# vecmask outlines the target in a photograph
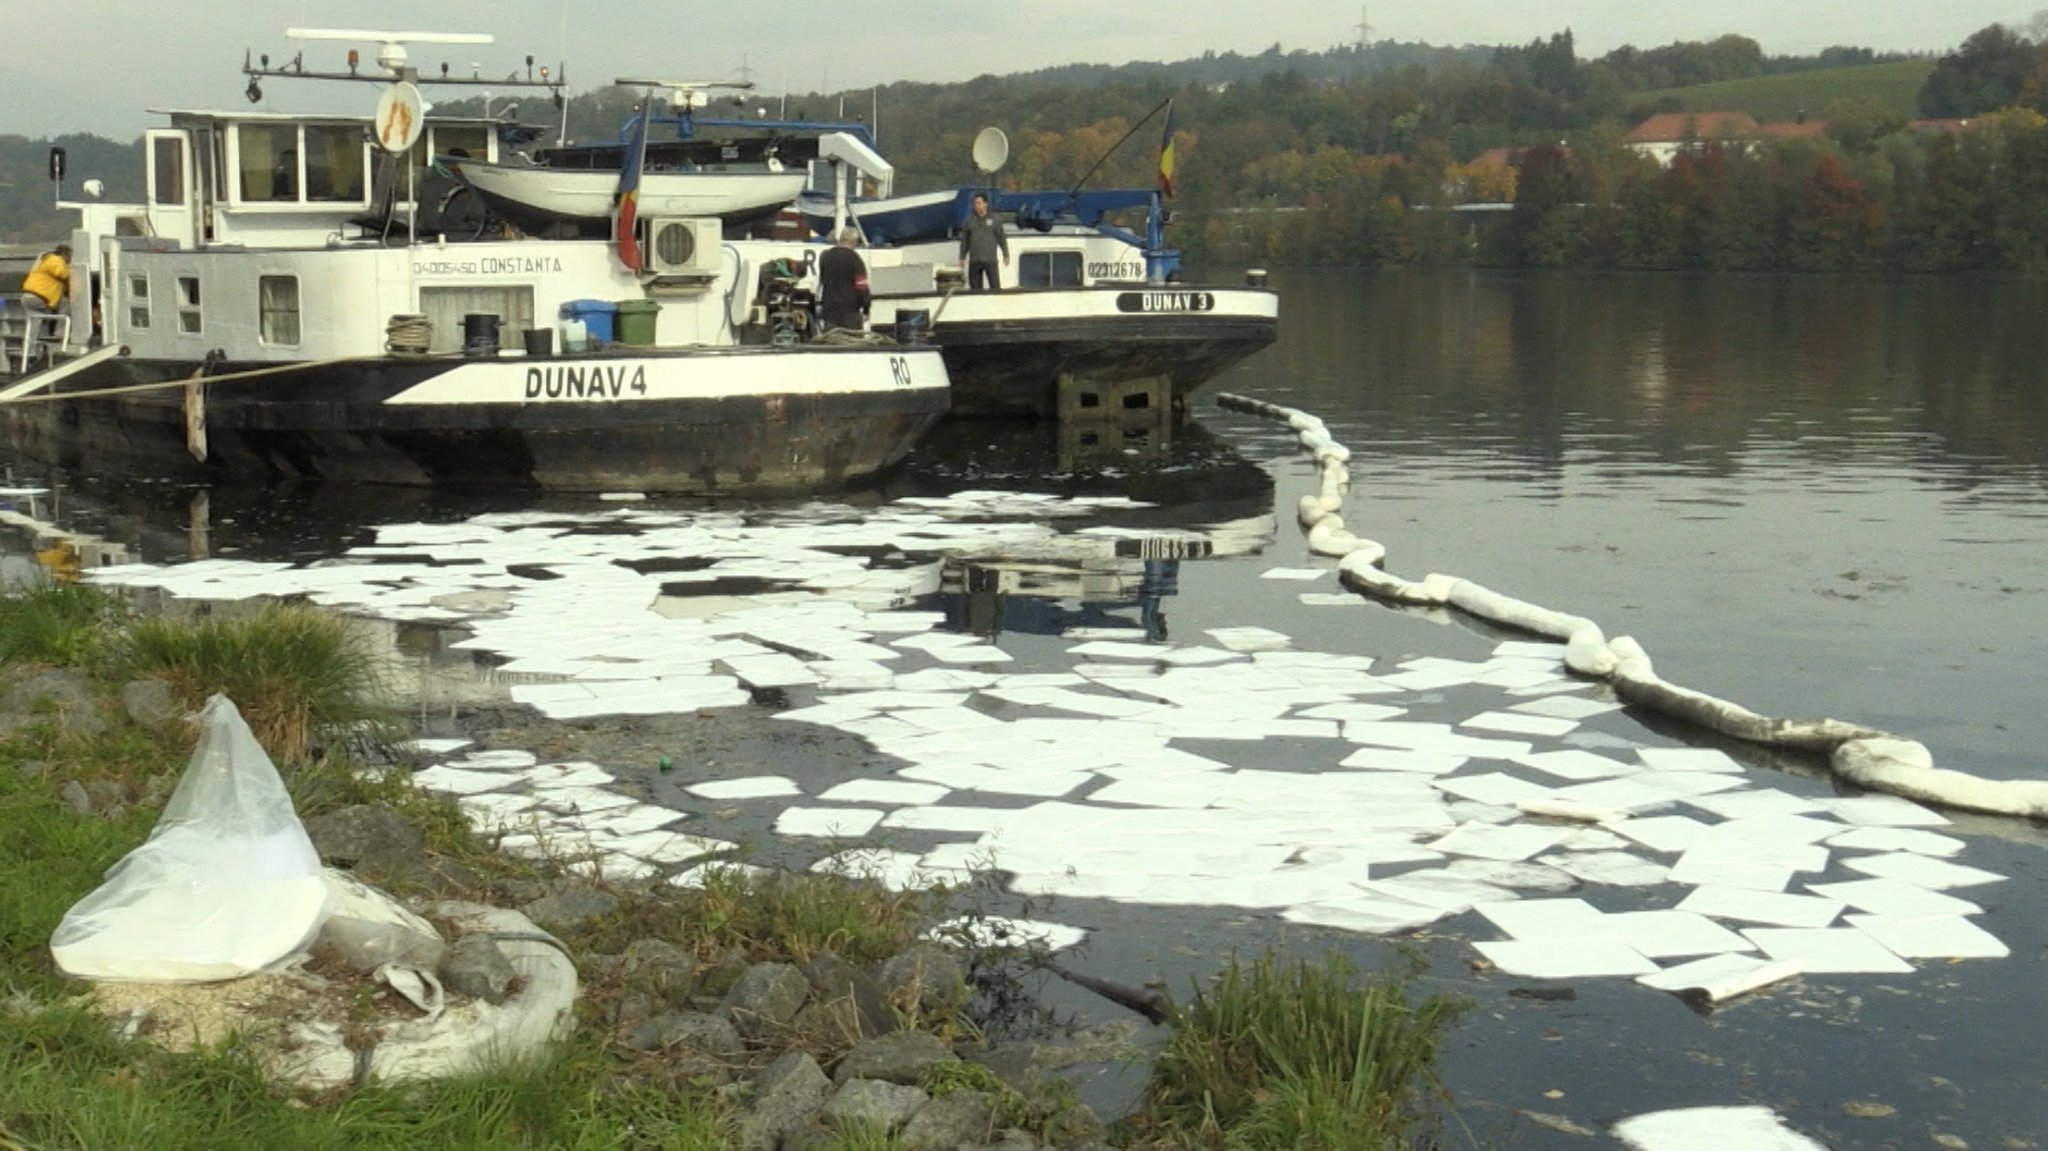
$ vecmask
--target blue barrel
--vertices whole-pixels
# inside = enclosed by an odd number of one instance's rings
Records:
[[[618,308],[615,302],[607,300],[584,299],[564,303],[560,309],[560,318],[580,320],[584,325],[589,339],[595,343],[608,344],[615,342],[615,320]]]

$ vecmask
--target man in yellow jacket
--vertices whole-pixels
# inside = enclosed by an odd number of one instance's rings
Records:
[[[24,303],[30,312],[55,312],[61,308],[69,292],[71,246],[60,244],[39,259],[32,271],[26,276],[22,284]]]

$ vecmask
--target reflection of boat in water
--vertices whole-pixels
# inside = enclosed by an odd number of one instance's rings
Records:
[[[1176,594],[1181,563],[1259,553],[1276,537],[1273,477],[1196,421],[1152,428],[1146,436],[1109,435],[1085,447],[1076,443],[1076,429],[1039,423],[952,420],[933,430],[879,493],[885,499],[944,497],[965,489],[1039,492],[1077,499],[1096,497],[1128,499],[1099,517],[1119,531],[1079,531],[950,557],[940,574],[940,602],[954,627],[983,636],[1008,631],[1067,635],[1082,627],[1133,640],[1166,638],[1165,602]]]

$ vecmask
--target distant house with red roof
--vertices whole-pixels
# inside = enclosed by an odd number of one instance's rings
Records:
[[[1755,139],[1759,134],[1759,125],[1749,114],[1740,112],[1673,112],[1654,115],[1639,124],[1624,137],[1624,143],[1633,150],[1656,159],[1660,165],[1668,167],[1678,153],[1712,142],[1725,144]]]
[[[1625,137],[1625,143],[1638,152],[1652,157],[1667,168],[1680,152],[1701,147],[1708,143],[1717,143],[1726,148],[1745,149],[1762,140],[1818,139],[1827,135],[1828,122],[1802,116],[1795,120],[1760,123],[1744,112],[1678,112],[1657,114],[1642,122]]]

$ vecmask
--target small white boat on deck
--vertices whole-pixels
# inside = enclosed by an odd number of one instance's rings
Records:
[[[608,236],[619,183],[619,171],[500,163],[443,157],[444,166],[479,197],[492,213],[537,236],[565,227],[586,236]],[[645,216],[712,217],[728,224],[743,224],[770,216],[796,198],[806,182],[803,169],[785,170],[773,159],[770,166],[696,167],[668,172],[651,166],[643,171],[638,211]]]
[[[748,89],[752,84],[619,79],[616,85],[648,88],[647,100],[614,141],[543,146],[513,162],[492,163],[456,156],[440,156],[437,161],[478,196],[493,214],[532,235],[550,238],[610,236],[621,173],[639,148],[638,213],[644,216],[716,217],[735,230],[767,221],[797,198],[805,186],[807,163],[818,157],[820,137],[835,131],[867,132],[863,126],[770,120],[706,119],[698,116],[716,89]],[[667,113],[657,115],[655,89],[668,90]]]
[[[425,156],[458,145],[494,162],[499,141],[486,122],[437,120],[424,112],[401,41],[437,42],[426,34],[302,33],[302,38],[379,41],[386,89],[374,115],[180,111],[144,138],[145,202],[78,201],[70,295],[53,324],[9,332],[0,379],[0,433],[21,456],[70,468],[190,477],[224,472],[399,483],[707,493],[789,492],[858,484],[895,464],[949,407],[949,382],[938,350],[889,344],[780,346],[744,339],[729,302],[754,290],[757,272],[724,244],[717,216],[643,216],[645,256],[629,265],[610,240],[416,241],[414,190]],[[250,77],[358,79],[353,51],[348,73],[246,66]],[[359,221],[380,211],[406,226],[363,229]]]

